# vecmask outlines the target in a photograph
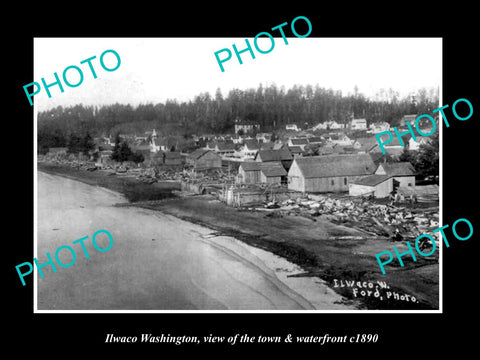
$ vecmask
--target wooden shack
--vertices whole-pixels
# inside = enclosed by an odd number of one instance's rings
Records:
[[[210,150],[204,149],[198,149],[186,156],[186,164],[192,166],[196,170],[218,169],[222,167],[222,158],[216,153]]]

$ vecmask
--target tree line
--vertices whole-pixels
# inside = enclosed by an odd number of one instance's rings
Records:
[[[353,118],[366,118],[368,123],[386,121],[394,127],[403,115],[429,113],[438,106],[438,89],[419,89],[416,93],[402,97],[395,90],[381,90],[372,98],[367,98],[355,88],[354,93],[344,96],[342,92],[311,85],[296,85],[288,89],[272,84],[265,86],[261,84],[256,88],[230,90],[225,97],[218,88],[213,97],[207,92],[196,95],[193,100],[181,102],[170,100],[155,104],[151,103],[134,106],[127,104],[118,104],[99,106],[93,106],[81,104],[69,107],[58,107],[38,113],[38,142],[39,148],[67,146],[72,133],[79,137],[108,135],[125,134],[142,134],[154,128],[162,135],[173,135],[187,138],[191,135],[233,133],[236,119],[260,124],[261,130],[267,132],[277,129],[284,128],[286,124],[295,124],[302,128],[313,126],[318,123],[332,120],[341,123],[347,123]]]

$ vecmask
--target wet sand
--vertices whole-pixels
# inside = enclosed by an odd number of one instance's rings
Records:
[[[353,305],[345,305],[341,296],[332,290],[320,278],[293,278],[287,276],[304,272],[301,268],[271,253],[248,245],[232,237],[220,235],[208,228],[156,211],[134,207],[120,207],[112,205],[127,201],[122,195],[102,188],[90,186],[77,181],[38,172],[38,224],[37,256],[40,263],[45,263],[47,250],[54,258],[55,250],[62,245],[70,245],[76,251],[76,261],[70,268],[63,268],[57,265],[57,272],[53,273],[50,266],[42,268],[45,275],[43,279],[38,276],[37,295],[38,310],[274,310],[353,309]],[[112,248],[104,253],[95,249],[91,240],[92,234],[100,228],[110,232],[114,240]],[[84,241],[90,258],[86,259],[80,245],[71,242],[85,236],[90,237]],[[67,265],[72,261],[71,254],[66,250],[59,253],[60,260]],[[108,246],[108,237],[98,235],[97,240],[101,248]]]
[[[182,198],[171,197],[170,190],[175,189],[180,185],[173,183],[158,183],[153,186],[141,183],[132,178],[107,175],[105,171],[80,171],[70,167],[48,163],[39,163],[39,170],[75,179],[91,185],[98,185],[123,193],[129,201],[127,207],[139,207],[170,215],[209,229],[212,233],[237,239],[244,243],[277,255],[300,267],[304,270],[303,276],[308,277],[314,276],[322,279],[338,294],[360,309],[391,310],[401,309],[430,310],[439,309],[439,273],[438,252],[428,257],[419,257],[416,262],[404,258],[406,267],[400,267],[397,262],[392,262],[386,275],[382,275],[374,255],[397,246],[400,252],[407,250],[405,242],[394,242],[386,238],[373,237],[358,230],[335,224],[329,221],[328,216],[320,215],[314,220],[299,216],[269,217],[264,213],[228,207],[211,197],[205,196],[197,196]],[[417,303],[410,302],[370,297],[354,296],[352,288],[335,287],[335,281],[351,281],[384,282],[388,284],[390,290],[415,296]]]

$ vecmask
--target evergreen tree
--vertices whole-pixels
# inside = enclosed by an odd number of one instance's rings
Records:
[[[430,141],[424,144],[421,144],[419,150],[416,160],[415,168],[416,168],[418,174],[424,177],[431,176],[439,176],[439,136],[438,131],[429,137]]]

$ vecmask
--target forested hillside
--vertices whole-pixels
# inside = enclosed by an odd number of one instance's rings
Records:
[[[128,104],[116,104],[97,107],[81,104],[71,107],[58,107],[38,114],[38,138],[39,146],[49,147],[64,146],[72,133],[83,137],[87,132],[93,136],[135,133],[141,134],[154,128],[164,134],[179,135],[187,137],[193,134],[216,133],[233,133],[234,121],[238,119],[259,123],[262,131],[271,131],[275,129],[284,128],[286,124],[296,124],[302,128],[330,120],[345,123],[353,117],[367,119],[368,123],[385,121],[394,126],[404,114],[416,114],[429,113],[438,106],[438,89],[421,89],[411,96],[401,97],[393,90],[380,90],[372,100],[357,91],[345,96],[339,91],[323,88],[317,85],[296,85],[288,89],[271,84],[265,87],[261,84],[255,89],[233,89],[225,97],[218,88],[214,96],[206,92],[198,95],[192,101],[184,102],[169,99],[165,103],[143,104],[134,107]]]

